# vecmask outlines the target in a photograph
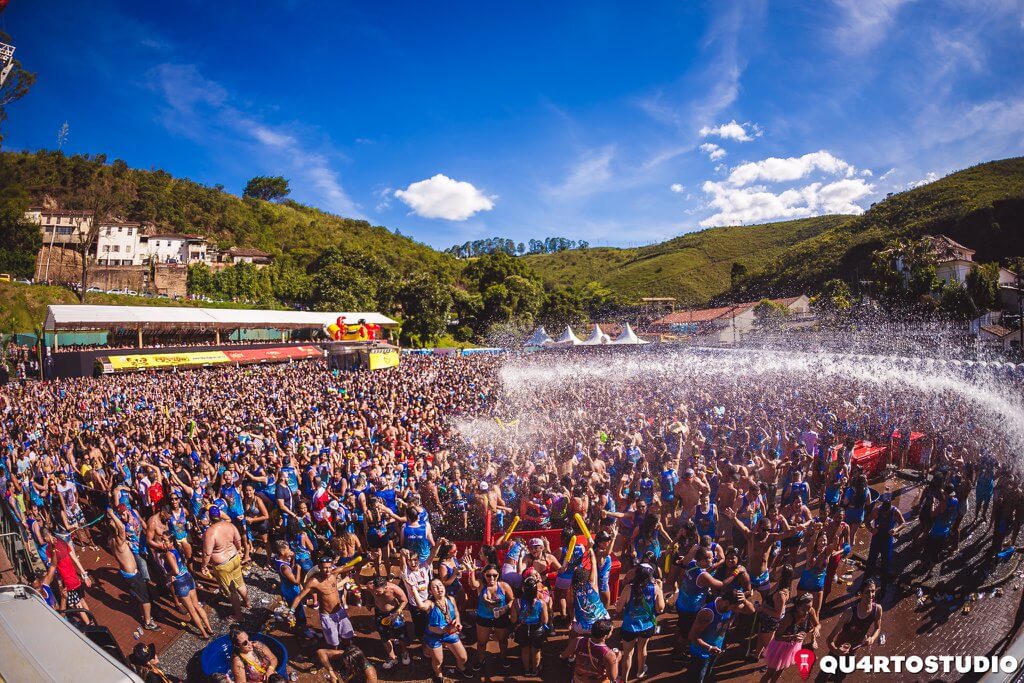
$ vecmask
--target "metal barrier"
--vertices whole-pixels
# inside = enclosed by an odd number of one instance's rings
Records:
[[[35,575],[32,559],[26,544],[22,529],[6,504],[0,506],[0,550],[10,564],[10,569],[0,567],[0,571],[13,571],[18,583],[31,584]]]

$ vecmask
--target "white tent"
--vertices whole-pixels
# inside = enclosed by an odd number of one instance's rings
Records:
[[[554,342],[543,326],[539,326],[524,343],[524,347],[538,347],[548,345]]]
[[[598,324],[594,324],[592,331],[589,337],[580,344],[588,346],[604,345],[610,343],[611,341],[610,337],[601,330]]]
[[[622,332],[613,342],[614,344],[621,345],[631,345],[646,344],[650,342],[640,339],[633,331],[630,324],[627,322]]]
[[[567,325],[562,335],[554,342],[556,346],[574,346],[581,345],[583,342],[575,335],[570,326]]]

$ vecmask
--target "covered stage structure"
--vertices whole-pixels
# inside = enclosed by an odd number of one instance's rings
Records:
[[[561,336],[556,340],[552,339],[547,333],[543,326],[537,327],[528,339],[523,344],[527,351],[534,349],[560,349],[582,347],[629,346],[650,344],[650,342],[637,336],[628,321],[618,336],[613,339],[601,330],[599,324],[594,324],[588,337],[584,341],[577,337],[571,327],[567,325]]]
[[[328,337],[325,329],[340,317],[352,323],[361,321],[368,325],[378,325],[385,333],[398,327],[398,322],[377,312],[320,312],[255,309],[231,309],[154,306],[50,305],[43,328],[48,345],[44,348],[43,371],[46,378],[87,376],[99,373],[133,370],[204,366],[225,363],[260,363],[322,357]],[[62,344],[77,344],[83,333],[91,333],[109,348],[62,348]],[[245,330],[263,333],[254,343],[246,343]],[[238,343],[225,343],[231,335],[239,338]]]

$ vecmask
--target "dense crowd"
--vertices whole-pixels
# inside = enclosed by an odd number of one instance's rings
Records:
[[[730,639],[763,663],[763,680],[777,680],[806,646],[843,654],[871,647],[880,638],[887,591],[905,567],[893,566],[894,537],[912,533],[919,576],[936,571],[955,546],[970,505],[990,523],[992,561],[1016,540],[1024,518],[1020,479],[1004,465],[1011,444],[977,415],[965,395],[906,388],[896,392],[869,381],[773,373],[711,373],[699,363],[647,373],[618,372],[616,356],[592,373],[571,356],[520,360],[490,357],[404,358],[399,369],[331,374],[318,362],[8,385],[1,393],[0,476],[6,503],[47,568],[35,584],[58,608],[87,608],[91,580],[75,549],[102,542],[113,555],[142,628],[155,630],[154,595],[167,594],[202,638],[214,633],[197,589],[216,585],[236,622],[251,608],[243,570],[253,563],[273,569],[296,635],[316,645],[316,658],[332,680],[377,680],[359,645],[376,636],[385,646],[384,671],[404,667],[419,651],[441,678],[446,651],[454,658],[456,676],[471,677],[485,665],[489,641],[497,645],[495,666],[535,674],[548,667],[569,667],[577,683],[644,679],[648,643],[664,622],[675,626],[681,645],[678,666],[693,681],[709,680]],[[929,477],[915,509],[901,511],[886,488],[872,487],[853,454],[860,439],[889,445],[892,465],[923,470]],[[273,678],[278,655],[241,628],[232,628],[232,681],[267,681]],[[857,600],[826,633],[821,618],[841,565],[860,544],[868,557]],[[355,632],[347,610],[357,602],[374,612],[377,635]],[[131,656],[144,675],[161,676],[157,654],[140,645]],[[543,647],[550,634],[566,632],[566,645],[556,657]]]

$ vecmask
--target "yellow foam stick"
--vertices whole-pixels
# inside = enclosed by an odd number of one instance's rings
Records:
[[[588,543],[593,544],[594,540],[592,535],[580,513],[574,513],[574,518],[580,530],[587,539]]]
[[[575,534],[571,539],[568,545],[563,565],[568,565],[572,557],[574,550],[576,546],[577,542]]]
[[[516,515],[513,519],[501,540],[501,544],[508,542],[508,541],[520,522],[521,521],[520,516]]]
[[[362,555],[358,555],[343,565],[342,565],[341,569],[347,569],[353,567],[363,561]]]
[[[664,573],[667,575],[670,571],[672,560],[677,548],[676,544],[672,544],[669,548],[665,556],[664,567]]]

